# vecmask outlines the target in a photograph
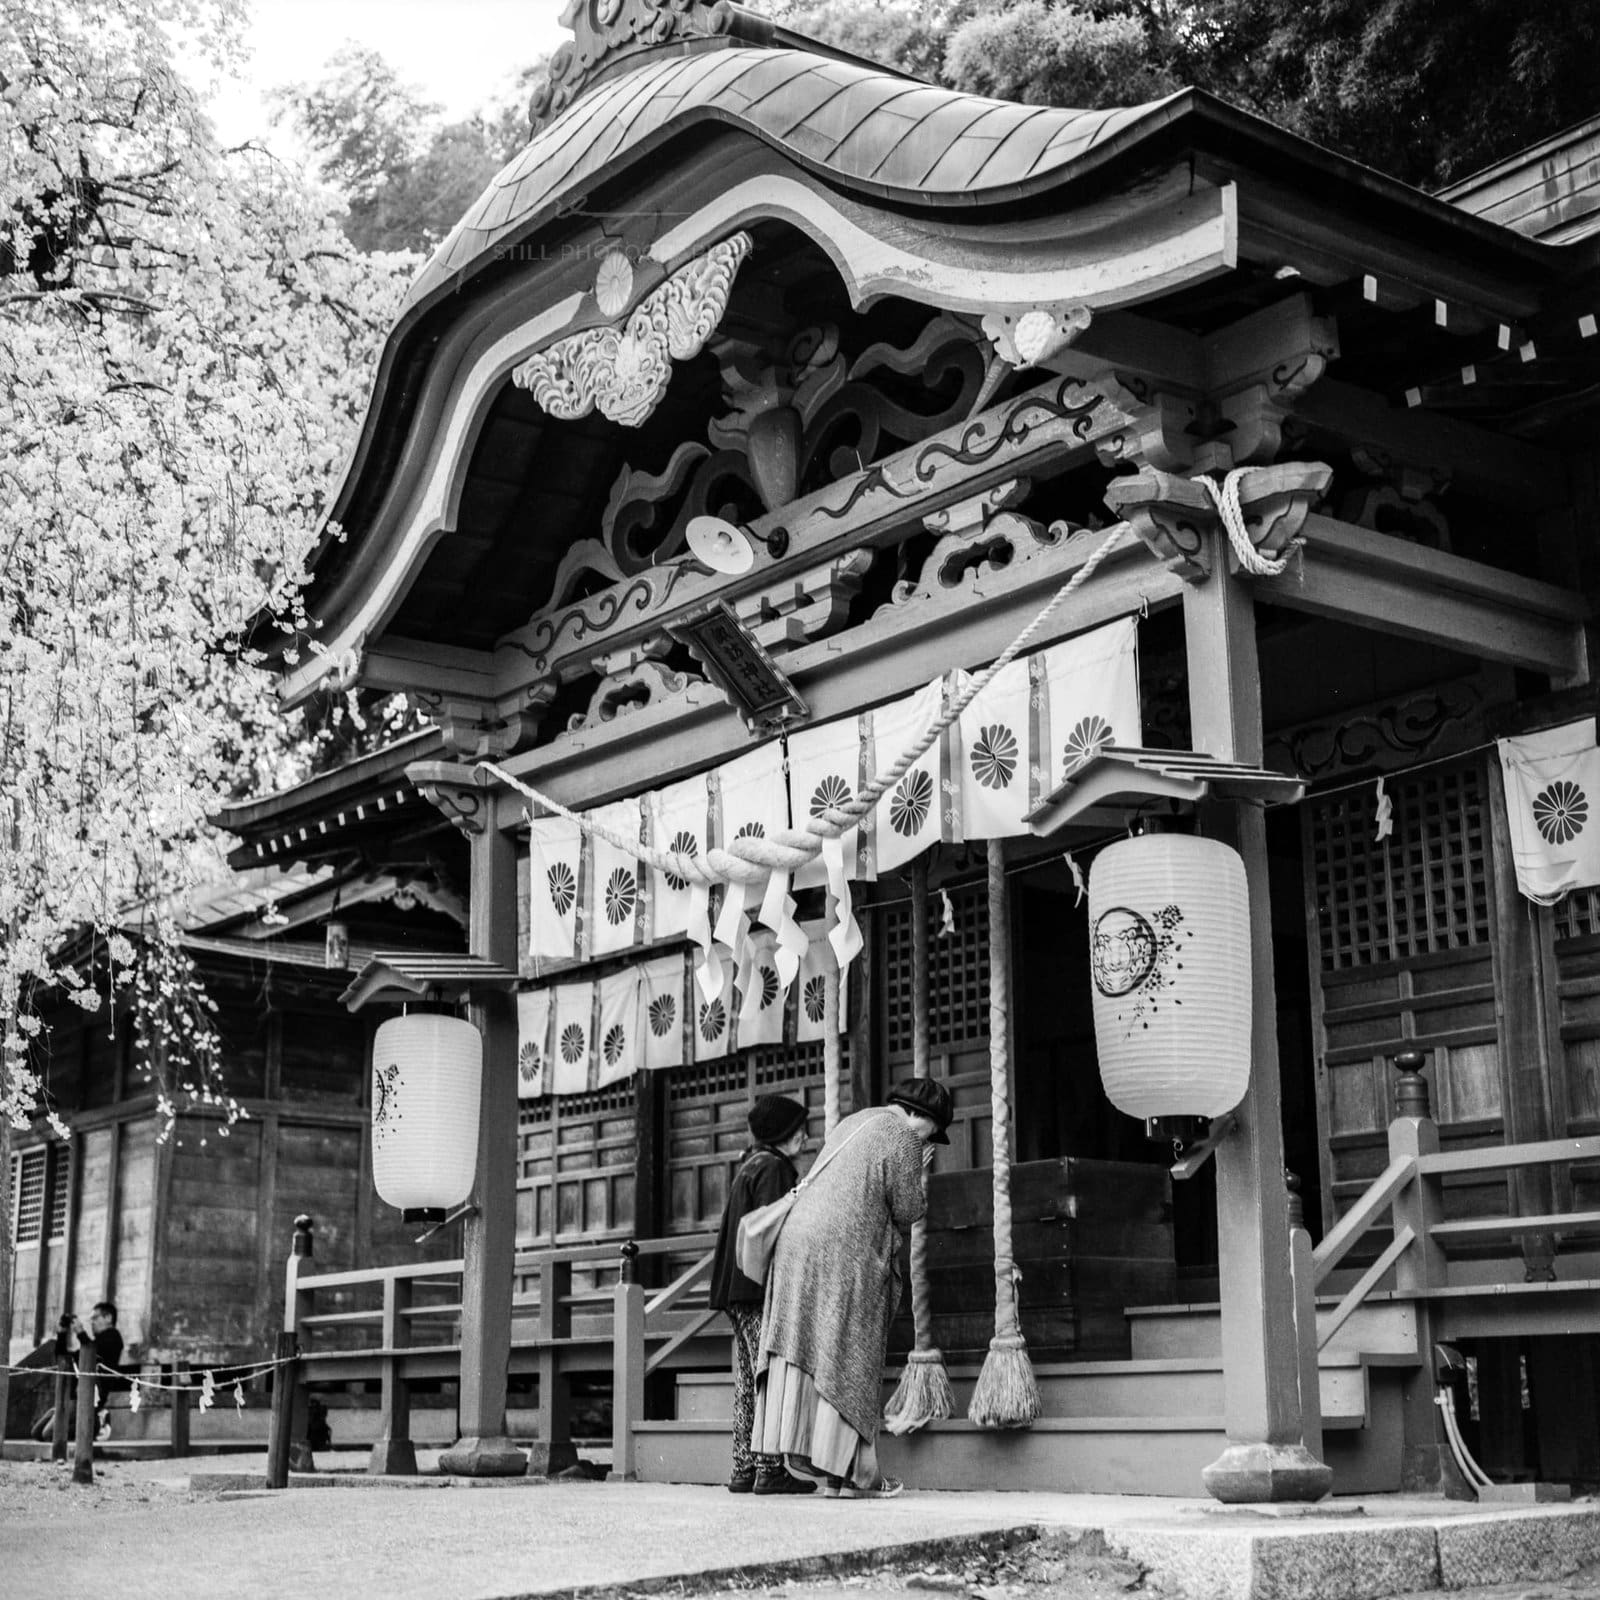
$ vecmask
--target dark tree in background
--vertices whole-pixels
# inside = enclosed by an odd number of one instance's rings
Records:
[[[1093,109],[1148,101],[1185,84],[1200,87],[1328,147],[1423,188],[1437,188],[1600,111],[1600,2],[1591,0],[1174,0],[754,0],[763,9],[803,32],[951,87],[1013,100]]]

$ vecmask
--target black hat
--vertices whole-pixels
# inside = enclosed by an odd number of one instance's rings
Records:
[[[894,1088],[887,1097],[887,1103],[901,1106],[931,1119],[937,1127],[929,1142],[940,1144],[950,1143],[946,1131],[953,1117],[953,1101],[949,1089],[939,1080],[924,1077],[915,1078]]]
[[[780,1095],[768,1094],[757,1097],[748,1116],[748,1125],[751,1136],[757,1143],[774,1145],[783,1143],[806,1124],[808,1113],[806,1107],[794,1100]]]

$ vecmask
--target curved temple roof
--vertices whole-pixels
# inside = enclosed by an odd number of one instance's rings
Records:
[[[590,90],[546,127],[505,168],[436,252],[410,289],[405,310],[426,299],[447,280],[491,252],[524,222],[622,156],[697,121],[714,120],[746,129],[808,165],[884,197],[969,203],[1015,196],[1153,113],[1168,101],[1094,112],[1027,106],[950,91],[877,70],[792,49],[735,47],[702,54],[655,58]]]

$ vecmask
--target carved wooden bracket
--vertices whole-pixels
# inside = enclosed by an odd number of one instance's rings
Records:
[[[1351,462],[1370,482],[1350,489],[1342,498],[1339,514],[1342,520],[1449,552],[1452,548],[1451,525],[1435,499],[1450,486],[1451,475],[1447,470],[1423,468],[1397,459],[1378,449],[1358,446],[1351,451]]]
[[[1126,419],[1125,427],[1101,439],[1094,448],[1103,465],[1116,466],[1131,463],[1174,473],[1192,468],[1197,442],[1192,432],[1199,410],[1193,398],[1160,390],[1134,374],[1107,374],[1096,380],[1108,400]]]
[[[1031,558],[1039,549],[1055,545],[1067,530],[1065,524],[1057,523],[1048,527],[1011,509],[1023,502],[1031,490],[1031,480],[1018,476],[923,518],[924,527],[942,536],[924,562],[917,579],[896,583],[890,603],[898,607],[960,590],[977,597],[985,574]]]
[[[483,833],[490,813],[490,796],[485,778],[473,767],[442,762],[416,762],[406,767],[406,775],[416,789],[466,836]]]
[[[1251,469],[1240,481],[1239,496],[1246,531],[1254,548],[1263,556],[1276,559],[1298,537],[1311,510],[1326,492],[1332,479],[1332,468],[1324,463],[1282,463]],[[1230,567],[1236,568],[1236,562],[1230,557]]]
[[[524,361],[512,373],[514,384],[530,390],[536,402],[553,416],[572,421],[598,408],[605,416],[626,426],[638,426],[651,415],[669,386],[674,363],[697,356],[716,329],[726,309],[736,272],[753,245],[749,234],[740,232],[697,256],[639,303],[621,327],[592,328],[565,338]],[[600,305],[625,303],[616,269],[609,264],[624,259],[610,254],[600,263],[596,283],[596,299]]]
[[[602,676],[585,712],[574,714],[567,722],[567,731],[574,732],[587,727],[596,727],[646,707],[683,695],[690,686],[705,682],[699,675],[676,671],[666,666],[663,659],[671,647],[671,640],[661,636],[597,658],[593,666]]]
[[[844,622],[850,602],[858,592],[875,555],[871,549],[858,549],[842,553],[829,562],[807,570],[780,584],[732,602],[736,614],[758,642],[774,656],[832,631]]]
[[[1113,480],[1105,489],[1104,502],[1127,523],[1167,569],[1188,582],[1202,582],[1210,573],[1204,535],[1219,524],[1218,513],[1207,489],[1198,482],[1154,467],[1145,467],[1137,473]]]
[[[1050,305],[1007,309],[987,313],[982,320],[982,330],[998,356],[1014,368],[1022,369],[1044,364],[1074,341],[1091,323],[1092,311],[1083,305]]]
[[[502,759],[535,743],[547,707],[557,691],[554,682],[537,682],[521,690],[519,704],[508,712],[488,701],[444,695],[413,694],[409,698],[439,725],[446,748],[454,754],[475,759]]]

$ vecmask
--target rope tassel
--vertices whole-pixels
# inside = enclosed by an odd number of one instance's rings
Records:
[[[1014,1261],[1010,1191],[1009,1018],[1010,1009],[1009,890],[1004,868],[1001,840],[989,840],[987,846],[990,947],[990,1026],[993,1210],[996,1291],[995,1330],[968,1409],[969,1420],[981,1427],[1012,1428],[1028,1426],[1041,1415],[1041,1400],[1021,1329],[1017,1293],[1019,1274]]]
[[[951,1417],[955,1408],[954,1396],[940,1350],[934,1346],[927,1267],[927,1231],[925,1215],[912,1225],[909,1255],[909,1279],[914,1325],[914,1342],[898,1384],[884,1411],[885,1430],[897,1435],[912,1432],[933,1420]],[[929,1026],[929,983],[928,868],[925,854],[914,861],[912,869],[912,938],[913,1064],[916,1077],[927,1077],[930,1069]],[[923,1169],[923,1190],[926,1199],[928,1175]]]

